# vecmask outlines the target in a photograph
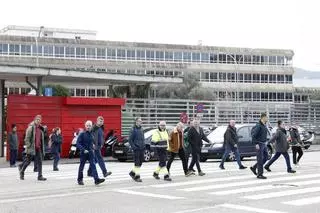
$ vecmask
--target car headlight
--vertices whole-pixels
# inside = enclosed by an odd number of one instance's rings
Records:
[[[222,148],[223,147],[223,143],[216,143],[211,146],[214,148]]]

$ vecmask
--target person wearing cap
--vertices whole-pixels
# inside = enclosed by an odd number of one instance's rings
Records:
[[[171,181],[166,165],[167,155],[167,151],[168,137],[169,139],[168,133],[166,129],[166,122],[164,121],[160,121],[158,128],[153,132],[151,142],[152,147],[155,147],[158,155],[159,160],[159,164],[153,174],[153,177],[158,180],[160,179],[159,174],[161,171],[164,175],[164,180],[169,181]]]
[[[16,160],[18,152],[19,142],[17,132],[17,128],[16,124],[12,124],[12,132],[10,132],[8,136],[8,140],[10,152],[10,167],[16,167]]]

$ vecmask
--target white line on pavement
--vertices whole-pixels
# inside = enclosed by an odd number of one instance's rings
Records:
[[[242,210],[250,212],[261,213],[284,213],[286,212],[272,210],[257,208],[245,206],[232,204],[223,204],[219,205],[220,207],[232,209],[237,210]]]
[[[148,197],[158,198],[165,199],[173,200],[182,199],[186,199],[183,197],[179,197],[167,195],[158,194],[142,192],[138,192],[129,190],[121,189],[116,189],[118,190],[113,190],[113,191],[127,194],[134,195],[138,195]]]
[[[314,197],[299,199],[286,202],[283,202],[283,204],[297,206],[301,206],[313,204],[320,203],[320,196],[316,197]]]
[[[173,213],[186,213],[195,212],[207,210],[212,209],[219,207],[220,206],[213,206],[211,207],[205,207],[196,209],[192,209],[186,210],[175,212]]]

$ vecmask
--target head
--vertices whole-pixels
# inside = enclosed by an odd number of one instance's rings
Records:
[[[181,122],[179,122],[176,127],[178,131],[182,131],[184,126],[185,125]]]
[[[166,122],[164,121],[160,121],[159,123],[159,127],[161,130],[165,130],[166,128]]]
[[[280,120],[277,121],[278,128],[284,128],[284,122]]]
[[[61,133],[61,129],[58,127],[57,126],[54,130],[54,133],[58,135],[62,134]]]
[[[234,121],[236,120],[230,120],[229,124],[231,127],[235,127],[236,122]]]
[[[17,127],[16,124],[12,124],[11,128],[12,126],[12,132],[16,132],[17,131]]]
[[[85,130],[87,131],[91,131],[92,129],[92,121],[89,120],[85,122]]]
[[[98,116],[97,119],[97,123],[96,121],[97,126],[101,127],[104,123],[104,118],[102,116]]]
[[[193,121],[193,126],[197,128],[200,126],[200,119],[199,118],[195,118]]]
[[[139,127],[142,125],[142,121],[141,117],[137,117],[136,119],[135,117],[135,124],[138,128]]]
[[[36,125],[40,125],[42,121],[42,116],[40,115],[36,115],[34,119],[35,126]]]
[[[268,122],[268,118],[266,113],[262,113],[261,116],[260,120],[261,120],[262,123],[266,124]]]
[[[189,126],[192,127],[194,126],[194,121],[192,120],[190,121],[189,122]]]

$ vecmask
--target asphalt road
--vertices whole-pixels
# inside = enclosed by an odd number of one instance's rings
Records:
[[[235,162],[229,162],[225,164],[226,170],[219,170],[217,161],[210,161],[201,164],[203,171],[208,174],[202,177],[198,176],[184,177],[179,159],[172,164],[171,174],[173,181],[156,180],[151,176],[158,163],[154,162],[145,163],[141,171],[142,183],[137,183],[131,180],[128,173],[132,167],[132,162],[125,163],[107,162],[107,168],[114,173],[107,178],[106,182],[98,186],[94,185],[92,178],[84,178],[85,186],[76,185],[78,164],[61,164],[58,172],[52,171],[52,165],[44,165],[44,176],[49,179],[45,182],[36,181],[37,174],[32,172],[33,164],[27,169],[24,181],[19,180],[18,168],[0,168],[0,213],[34,213],[38,212],[55,213],[98,213],[102,212],[125,213],[151,212],[178,213],[230,212],[235,213],[257,212],[264,213],[305,212],[320,212],[320,152],[307,152],[303,157],[295,175],[286,173],[285,162],[282,156],[271,168],[273,172],[266,172],[267,180],[259,180],[255,178],[249,169],[239,171]],[[244,165],[249,166],[254,163],[254,158],[243,161]]]

